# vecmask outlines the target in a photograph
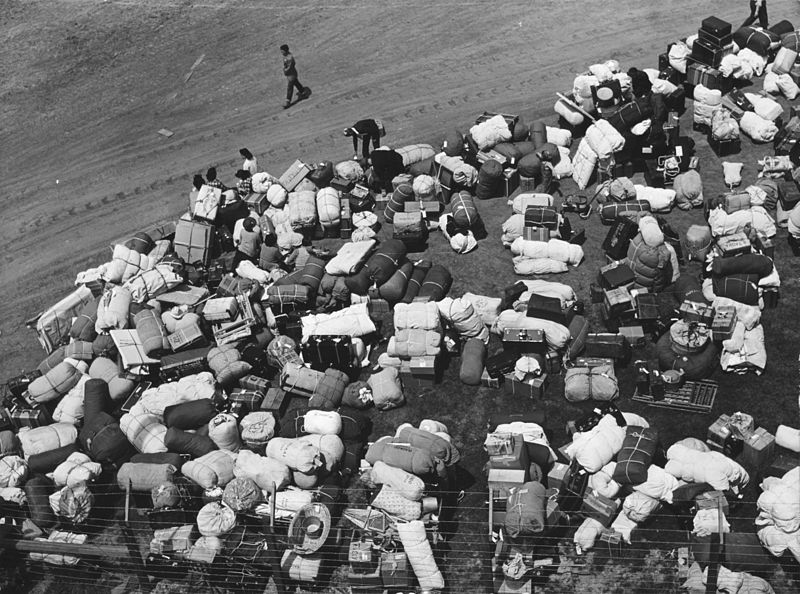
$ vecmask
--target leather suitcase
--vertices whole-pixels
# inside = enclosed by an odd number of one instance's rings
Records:
[[[503,377],[505,373],[509,372],[514,370],[516,363],[520,356],[519,352],[511,350],[506,350],[488,357],[485,363],[485,367],[489,377],[495,379]]]
[[[542,226],[552,231],[558,231],[558,216],[555,209],[547,207],[534,206],[530,206],[526,208],[524,216],[524,226],[529,227],[538,226]]]
[[[310,365],[313,370],[323,371],[331,366],[348,374],[353,370],[353,357],[351,340],[350,336],[344,335],[335,336],[327,335],[311,336],[302,345],[302,356],[304,361]]]
[[[596,520],[606,527],[610,526],[611,522],[615,519],[619,505],[618,501],[609,498],[592,491],[584,497],[581,509],[581,513],[586,516]]]
[[[164,355],[161,360],[160,378],[164,381],[174,381],[186,376],[202,372],[207,370],[207,356],[211,347],[203,347],[177,353]]]
[[[569,326],[571,316],[561,308],[561,300],[556,297],[550,297],[533,293],[528,303],[527,313],[527,317],[542,319],[551,321],[565,326]]]
[[[333,177],[330,182],[329,185],[343,194],[348,193],[353,189],[355,185],[353,181],[346,179],[337,177]]]
[[[732,24],[715,16],[711,16],[704,19],[701,23],[701,29],[711,34],[718,36],[723,36],[732,34]]]
[[[631,348],[626,338],[622,334],[604,333],[590,333],[587,337],[583,354],[586,357],[593,357],[612,358],[618,360],[623,360],[629,357]]]
[[[512,352],[517,355],[529,353],[544,355],[547,350],[547,345],[545,340],[544,333],[540,330],[535,330],[515,328],[506,328],[503,332],[502,340],[504,349]]]
[[[602,245],[603,249],[610,258],[614,260],[621,260],[626,257],[628,248],[631,240],[635,237],[638,232],[638,225],[629,219],[620,216],[611,226]]]
[[[616,262],[611,264],[601,267],[599,273],[598,278],[600,286],[604,289],[609,290],[621,287],[626,287],[635,283],[635,276],[629,265],[621,262]],[[638,226],[634,225],[634,226],[638,234]]]
[[[719,34],[706,30],[701,27],[698,31],[698,39],[702,40],[706,44],[712,47],[719,48],[729,45],[733,42],[733,33]]]

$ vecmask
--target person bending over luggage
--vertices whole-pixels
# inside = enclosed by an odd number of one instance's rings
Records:
[[[251,173],[245,169],[240,169],[235,173],[235,177],[239,180],[236,187],[237,192],[240,198],[243,199],[252,192],[252,184]]]
[[[758,17],[760,27],[767,29],[768,25],[768,21],[766,0],[750,0],[749,4],[750,6],[750,14],[741,25],[742,28],[753,24]]]
[[[246,148],[242,148],[239,152],[241,156],[245,159],[241,169],[246,170],[251,174],[249,175],[255,175],[257,172],[257,160],[253,154]]]
[[[358,121],[351,127],[344,129],[344,135],[352,137],[354,153],[354,160],[358,160],[358,141],[362,138],[362,155],[364,159],[368,158],[370,153],[369,148],[369,144],[371,140],[374,149],[378,149],[380,144],[380,138],[386,134],[380,122],[373,119],[364,119]]]
[[[252,217],[247,217],[243,220],[241,230],[238,236],[234,232],[234,241],[237,247],[236,264],[244,260],[248,260],[256,264],[258,263],[262,242],[260,230],[257,226],[257,221]]]

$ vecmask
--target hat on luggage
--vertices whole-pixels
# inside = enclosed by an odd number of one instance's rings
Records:
[[[296,553],[303,555],[312,554],[321,548],[329,536],[332,522],[330,512],[327,506],[321,503],[312,503],[304,506],[297,512],[288,529],[289,542]]]

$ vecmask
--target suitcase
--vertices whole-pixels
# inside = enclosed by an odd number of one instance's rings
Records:
[[[279,418],[282,416],[288,402],[287,393],[282,389],[278,387],[270,387],[261,402],[260,409],[261,410],[274,413]]]
[[[214,227],[210,224],[198,221],[190,221],[181,219],[177,222],[173,246],[175,253],[188,264],[193,264],[200,261],[204,267],[209,265],[214,240]]]
[[[733,44],[733,33],[719,34],[706,30],[701,27],[698,31],[698,39],[701,40],[710,47],[721,48]]]
[[[650,293],[637,293],[635,300],[636,312],[637,319],[646,325],[651,326],[660,319],[660,309],[657,295]]]
[[[561,308],[561,300],[556,297],[550,297],[533,293],[530,298],[527,309],[527,317],[548,320],[568,327],[571,319],[575,315],[571,316]]]
[[[768,467],[775,455],[775,437],[764,428],[759,427],[744,442],[742,454],[742,460],[746,466],[757,469],[759,472]]]
[[[749,254],[752,250],[752,245],[747,235],[743,231],[726,236],[717,238],[717,246],[721,253],[722,257],[733,257],[742,254]]]
[[[523,239],[527,241],[536,241],[547,242],[550,238],[550,230],[542,226],[527,226],[523,228]]]
[[[605,527],[609,526],[615,518],[619,507],[618,501],[609,498],[593,491],[585,495],[582,504],[581,513],[587,517],[595,519]]]
[[[200,328],[196,323],[192,324],[181,329],[168,336],[168,342],[173,352],[177,352],[191,348],[198,348],[207,345],[208,341]]]
[[[266,193],[256,193],[254,192],[247,195],[244,199],[244,201],[250,209],[255,211],[260,216],[270,207]]]
[[[353,355],[351,337],[346,335],[333,336],[329,335],[321,335],[319,336],[310,336],[302,346],[301,353],[304,361],[309,364],[313,370],[323,371],[331,366],[350,375],[353,369]]]
[[[598,276],[598,281],[602,289],[609,290],[621,287],[631,287],[635,282],[635,276],[629,265],[623,262],[618,261],[601,267]]]
[[[701,23],[701,29],[711,34],[718,36],[723,36],[732,34],[732,24],[715,16],[711,16],[704,19]]]
[[[505,350],[487,358],[485,364],[486,371],[490,378],[497,379],[501,378],[507,373],[514,370],[516,363],[520,356],[519,352],[512,350]]]
[[[329,185],[343,194],[348,193],[355,187],[355,183],[353,181],[346,179],[337,177],[333,177],[331,180]]]
[[[704,63],[697,62],[688,64],[687,69],[686,82],[694,87],[700,84],[712,90],[719,90],[724,93],[727,92],[730,82],[719,70]]]
[[[545,340],[544,333],[540,330],[535,330],[516,328],[505,328],[502,337],[503,346],[505,350],[516,354],[517,358],[522,354],[538,354],[543,356],[547,350],[547,345]],[[517,363],[515,358],[514,363]]]
[[[347,194],[347,200],[350,206],[351,212],[356,212],[371,211],[375,206],[375,201],[369,189],[362,185],[356,184]]]
[[[211,347],[202,347],[177,353],[164,355],[161,360],[160,378],[165,382],[174,381],[186,376],[199,373],[207,370],[207,356]]]
[[[524,227],[542,226],[552,231],[558,231],[558,214],[554,208],[537,206],[528,206],[525,211],[524,218]]]
[[[612,225],[607,234],[602,246],[608,257],[614,260],[621,260],[626,257],[628,248],[631,240],[635,237],[639,230],[638,225],[629,219],[624,217],[619,217]]]
[[[583,354],[586,357],[594,357],[611,358],[617,360],[626,360],[630,355],[631,348],[626,338],[622,334],[602,333],[591,333],[587,335]]]
[[[292,192],[299,184],[304,179],[313,171],[312,167],[300,160],[296,160],[279,178],[279,182],[288,192]]]
[[[625,312],[633,308],[633,301],[630,291],[625,287],[619,287],[609,290],[604,290],[604,304],[608,315],[612,318]]]
[[[724,157],[737,154],[741,152],[741,142],[740,138],[720,140],[713,137],[713,135],[709,130],[707,137],[708,143],[714,153],[719,157]]]

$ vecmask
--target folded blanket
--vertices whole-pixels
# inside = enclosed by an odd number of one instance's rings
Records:
[[[346,276],[356,273],[365,261],[377,242],[373,238],[365,241],[352,242],[344,243],[337,253],[335,257],[326,264],[325,269],[328,274]]]
[[[676,190],[669,188],[656,188],[635,184],[636,196],[637,199],[647,201],[650,205],[651,211],[658,213],[665,213],[670,211],[675,203],[676,195]]]
[[[143,303],[150,300],[163,293],[168,291],[183,282],[182,277],[176,273],[170,265],[164,264],[160,264],[149,270],[143,271],[126,282],[123,286],[130,294],[133,303]]]
[[[624,146],[625,142],[624,138],[614,126],[606,120],[599,119],[590,126],[586,131],[585,138],[593,152],[601,159],[607,158]]]
[[[375,332],[376,326],[370,318],[366,303],[358,303],[329,314],[314,314],[303,316],[301,319],[303,338],[313,335],[348,335],[354,337],[360,337]]]
[[[572,161],[572,167],[573,171],[572,176],[580,191],[586,188],[593,173],[598,159],[598,154],[594,151],[587,138],[584,137],[579,144],[575,155]]]
[[[387,349],[388,355],[392,357],[399,357],[405,359],[422,356],[433,356],[438,355],[441,351],[441,341],[442,337],[441,333],[434,331],[410,329],[403,329],[397,331],[394,336],[390,338]]]

